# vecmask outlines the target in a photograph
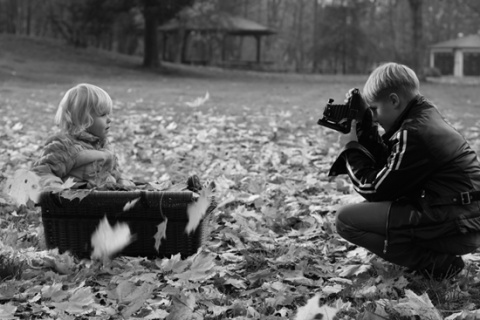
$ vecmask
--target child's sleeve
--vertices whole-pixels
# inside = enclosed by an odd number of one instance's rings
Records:
[[[40,176],[44,176],[52,174],[61,179],[66,176],[73,169],[75,162],[75,156],[78,151],[73,146],[70,142],[65,139],[60,139],[56,140],[52,140],[46,144],[42,152],[40,159],[33,164],[32,171],[36,173]]]

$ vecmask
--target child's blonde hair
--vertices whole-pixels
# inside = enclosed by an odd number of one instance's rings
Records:
[[[66,92],[59,104],[55,119],[55,123],[60,126],[63,131],[72,134],[77,134],[85,130],[93,124],[94,120],[92,114],[99,116],[106,113],[111,113],[113,103],[110,96],[102,89],[94,85],[83,83],[77,85]]]
[[[418,78],[413,70],[404,65],[391,62],[382,65],[376,68],[370,75],[364,86],[363,92],[363,96],[367,103],[384,98],[391,93],[397,93],[407,95],[418,94],[420,85]]]

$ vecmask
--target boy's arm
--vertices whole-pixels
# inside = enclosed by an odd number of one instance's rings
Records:
[[[380,136],[378,129],[378,124],[373,122],[373,114],[371,110],[367,108],[363,120],[352,128],[356,128],[356,134],[358,143],[351,143],[346,145],[342,150],[330,169],[329,176],[335,176],[348,173],[346,165],[346,153],[350,150],[358,150],[373,161],[375,167],[380,168],[385,164],[389,153],[388,148]]]
[[[373,122],[373,113],[371,109],[367,109],[363,118],[362,122],[357,125],[357,132],[358,142],[370,152],[380,166],[383,166],[386,162],[389,153],[387,145],[384,142],[379,132],[378,123]]]
[[[369,201],[391,201],[414,191],[431,172],[436,169],[425,150],[427,148],[417,139],[419,138],[404,129],[398,131],[393,138],[393,147],[385,163],[379,167],[380,163],[370,157],[357,146],[358,142],[351,142],[347,145],[347,149],[344,156],[346,164],[347,171],[356,191]]]

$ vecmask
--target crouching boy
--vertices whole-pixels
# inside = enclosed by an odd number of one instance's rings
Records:
[[[363,90],[363,98],[369,107],[362,122],[352,124],[352,132],[341,137],[345,145],[330,171],[330,175],[348,174],[356,191],[365,198],[366,202],[344,206],[337,211],[336,226],[338,233],[350,242],[363,247],[386,260],[398,265],[417,270],[426,276],[436,279],[450,278],[458,274],[465,266],[460,256],[475,251],[480,245],[480,165],[476,155],[462,136],[444,120],[435,106],[420,94],[418,77],[411,69],[401,64],[387,63],[374,70],[367,80]],[[377,124],[383,127],[385,134],[380,137]]]

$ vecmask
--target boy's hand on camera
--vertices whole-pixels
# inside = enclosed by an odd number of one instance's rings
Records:
[[[357,135],[357,131],[356,126],[357,128],[357,124],[356,120],[352,120],[351,127],[351,129],[349,133],[340,135],[339,139],[339,143],[341,146],[345,146],[348,142],[354,141],[358,141]]]
[[[346,93],[346,97],[344,101],[346,104],[349,101],[353,94],[353,93],[356,89],[357,88],[352,88]]]

